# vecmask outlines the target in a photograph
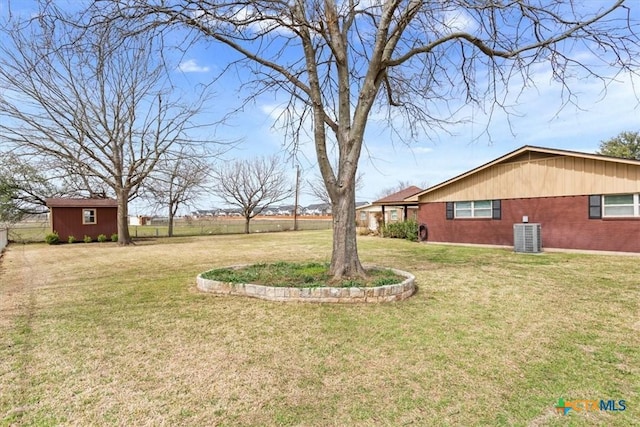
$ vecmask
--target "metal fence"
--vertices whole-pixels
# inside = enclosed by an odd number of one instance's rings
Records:
[[[245,221],[237,220],[223,220],[219,221],[202,222],[189,224],[185,223],[179,223],[174,227],[173,236],[220,235],[221,234],[237,234],[244,233]],[[249,224],[250,233],[263,233],[268,232],[291,231],[295,229],[294,220],[285,219],[269,220],[254,219]],[[168,225],[155,224],[142,226],[130,226],[130,232],[132,237],[166,237],[168,234]],[[299,220],[297,227],[298,230],[312,230],[327,229],[331,228],[332,220]]]
[[[1,251],[5,248],[8,243],[8,230],[6,229],[0,229],[0,251]]]
[[[244,221],[235,219],[215,219],[217,220],[179,221],[175,224],[173,236],[180,236],[216,235],[227,234],[240,234],[244,232]],[[50,225],[46,223],[38,224],[30,223],[18,224],[10,230],[8,237],[9,241],[22,243],[43,242],[47,234],[51,232]],[[262,219],[258,218],[250,221],[250,233],[257,233],[285,231],[294,230],[294,219]],[[156,222],[151,225],[137,226],[129,226],[130,234],[133,238],[168,237],[168,225]],[[297,225],[297,230],[317,230],[330,229],[332,225],[332,219],[300,219]]]

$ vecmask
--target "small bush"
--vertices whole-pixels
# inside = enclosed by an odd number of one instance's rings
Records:
[[[56,232],[52,232],[54,233],[47,234],[45,237],[45,242],[50,245],[56,245],[60,243],[60,239],[58,233]]]
[[[118,240],[118,235],[117,233],[113,233],[111,236],[111,241],[113,242],[117,242]]]
[[[98,234],[97,240],[98,242],[103,243],[107,241],[107,239],[106,235],[102,234],[100,234],[99,236]]]
[[[83,239],[84,243],[91,243],[93,240],[91,236],[85,235]]]
[[[360,236],[364,236],[371,235],[372,233],[372,232],[369,228],[362,226],[363,227],[358,226],[357,229],[357,234]]]
[[[71,236],[68,236],[68,243],[70,243],[71,244],[76,242],[77,241],[75,237],[73,235],[69,235]]]
[[[414,220],[409,220],[405,221],[386,224],[382,231],[382,237],[399,238],[414,241],[418,241],[418,232],[419,228],[418,223]]]

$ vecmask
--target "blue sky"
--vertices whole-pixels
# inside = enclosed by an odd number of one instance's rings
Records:
[[[407,181],[421,187],[434,185],[487,162],[525,145],[532,145],[595,153],[601,141],[614,137],[623,131],[640,131],[640,79],[621,74],[605,89],[598,80],[577,80],[568,82],[580,105],[563,105],[563,87],[553,80],[549,68],[537,65],[532,74],[533,84],[521,92],[522,85],[514,80],[509,102],[514,105],[510,116],[499,110],[490,118],[479,110],[466,106],[460,114],[470,122],[427,134],[408,144],[390,141],[388,129],[383,121],[376,121],[376,114],[372,113],[365,138],[365,145],[358,170],[364,175],[364,186],[357,194],[357,201],[374,201],[383,189],[394,186],[398,181]],[[227,158],[249,158],[257,155],[274,154],[287,155],[283,148],[287,145],[284,133],[274,128],[274,119],[280,108],[276,96],[263,95],[247,106],[225,126],[218,129],[219,136],[243,141],[238,147],[227,154]],[[224,66],[227,52],[210,45],[198,45],[187,51],[181,61],[181,71],[188,80],[207,82]],[[220,105],[238,105],[237,83],[230,77],[214,88]],[[305,180],[317,174],[313,145],[310,140],[301,147],[299,158]],[[303,195],[302,204],[315,202],[309,196]],[[293,164],[291,169],[292,183],[295,175]]]
[[[357,195],[358,201],[374,201],[382,189],[393,186],[399,181],[408,181],[418,186],[431,186],[499,157],[524,145],[531,145],[595,153],[601,141],[614,137],[623,131],[640,131],[639,79],[634,80],[629,76],[621,76],[604,91],[600,83],[593,81],[573,81],[570,86],[578,95],[579,107],[570,104],[563,107],[561,100],[561,87],[550,79],[549,71],[542,69],[535,75],[536,86],[526,90],[521,94],[513,115],[509,116],[499,111],[490,119],[480,111],[469,108],[466,115],[474,122],[449,128],[448,132],[436,131],[408,144],[390,141],[388,129],[373,116],[369,124],[359,168],[364,176],[364,185]],[[218,129],[218,135],[231,139],[241,138],[243,142],[227,154],[227,158],[247,158],[264,154],[280,154],[286,157],[283,147],[286,143],[284,133],[273,128],[275,113],[278,107],[276,100],[264,95],[254,104],[245,107],[243,113],[237,115],[225,126]],[[204,80],[217,69],[216,56],[196,50],[187,53],[182,63],[189,78]],[[301,165],[307,177],[317,174],[312,142],[308,141],[302,148]],[[219,103],[237,103],[237,94],[233,88],[216,88]],[[314,202],[305,195],[302,202]]]
[[[444,130],[429,132],[410,144],[391,141],[384,121],[377,121],[375,113],[371,117],[365,138],[365,145],[359,167],[364,184],[357,194],[357,201],[374,201],[383,189],[393,186],[399,181],[407,181],[421,187],[434,185],[505,154],[524,145],[532,145],[588,152],[594,152],[601,141],[615,136],[623,131],[640,131],[640,79],[621,74],[604,90],[601,82],[590,80],[576,80],[569,83],[579,102],[579,108],[571,104],[562,106],[562,87],[552,79],[548,68],[537,66],[533,75],[534,84],[520,93],[522,85],[515,81],[512,93],[519,94],[518,99],[509,99],[515,106],[511,117],[498,110],[490,119],[479,110],[467,106],[460,112],[470,123],[457,125]],[[216,129],[215,138],[240,141],[234,149],[225,154],[225,160],[277,154],[287,159],[285,134],[274,128],[274,119],[281,105],[275,95],[265,94],[243,107],[242,112],[237,114]],[[176,60],[174,83],[192,88],[195,84],[209,84],[225,65],[231,53],[223,47],[204,42],[193,45]],[[211,86],[215,95],[207,110],[206,120],[216,121],[231,108],[240,106],[237,80],[230,74]],[[303,172],[303,180],[312,178],[318,173],[313,146],[310,140],[301,146],[298,158]],[[205,197],[196,206],[204,209],[220,205],[213,197]],[[317,202],[304,192],[300,202],[304,205]],[[14,11],[21,7],[28,9],[29,2],[11,2]],[[295,179],[295,165],[289,160],[292,185]],[[143,213],[144,206],[133,206],[132,214]],[[6,12],[7,0],[0,0],[0,13]]]

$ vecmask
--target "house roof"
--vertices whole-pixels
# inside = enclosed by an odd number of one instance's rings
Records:
[[[376,208],[381,211],[381,207],[377,206],[375,206],[371,203],[367,203],[359,206],[355,206],[357,211],[362,210],[373,210],[370,208]]]
[[[411,186],[404,189],[380,199],[373,202],[374,205],[389,205],[406,204],[407,199],[418,194],[423,190],[415,186]],[[415,201],[417,202],[417,198]]]
[[[361,211],[372,212],[382,212],[383,205],[377,205],[370,203],[369,204],[363,205],[356,207],[356,211],[361,212]],[[418,209],[418,205],[413,203],[410,204],[406,203],[399,203],[392,205],[385,205],[389,208],[385,210],[387,212],[395,210],[399,210],[401,207],[405,207],[405,205],[407,209]]]
[[[54,207],[82,207],[87,208],[110,207],[117,207],[118,205],[117,200],[113,199],[96,199],[64,198],[46,198],[45,201],[47,206],[51,208]]]
[[[640,166],[640,161],[609,156],[559,149],[531,146],[526,145],[489,162],[419,192],[411,196],[407,197],[406,201],[411,202],[418,202],[419,198],[424,195],[432,192],[499,164],[521,161],[531,160],[541,156],[560,156],[596,160],[614,163]]]

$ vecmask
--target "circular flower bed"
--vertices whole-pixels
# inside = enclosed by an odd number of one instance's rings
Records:
[[[384,269],[369,265],[366,270],[389,271],[395,276],[400,276],[396,283],[389,283],[388,276],[375,280],[369,285],[360,285],[348,280],[346,286],[338,287],[319,286],[306,276],[303,276],[300,285],[282,285],[274,286],[250,283],[251,275],[233,274],[242,271],[248,266],[234,266],[223,269],[212,270],[198,275],[197,280],[197,287],[201,291],[225,295],[236,295],[256,298],[273,301],[346,303],[386,302],[404,300],[415,293],[415,276],[405,271],[394,269]],[[376,285],[376,282],[385,284]],[[221,279],[216,281],[213,277]]]

